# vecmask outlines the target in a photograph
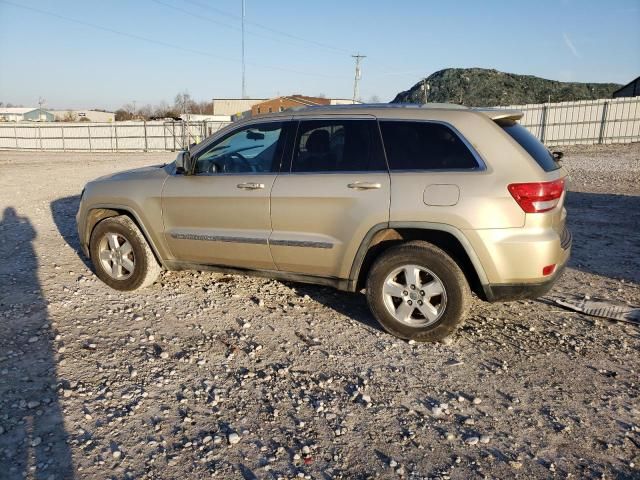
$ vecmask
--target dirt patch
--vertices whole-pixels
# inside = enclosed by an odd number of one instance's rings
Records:
[[[98,281],[78,254],[74,218],[80,191],[87,180],[122,169],[172,160],[173,154],[0,153],[0,415],[0,470],[3,478],[245,478],[366,478],[370,477],[453,478],[576,477],[637,478],[640,464],[640,332],[636,326],[605,321],[558,308],[546,299],[498,304],[476,302],[465,325],[452,345],[410,344],[383,333],[372,320],[363,297],[314,286],[196,272],[165,273],[155,286],[137,293],[118,293]],[[550,295],[579,294],[640,304],[640,146],[564,148],[572,179],[567,205],[574,242],[572,263]]]

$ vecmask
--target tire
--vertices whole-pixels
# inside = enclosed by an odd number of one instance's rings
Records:
[[[368,303],[373,315],[386,331],[400,338],[422,342],[440,341],[454,333],[464,320],[471,297],[469,286],[461,269],[451,257],[439,248],[425,241],[412,241],[389,248],[376,260],[368,274],[366,294]]]
[[[127,215],[107,218],[98,223],[93,230],[90,241],[90,255],[96,274],[100,280],[116,290],[130,291],[147,287],[154,283],[161,271],[161,268],[147,242],[136,224]]]

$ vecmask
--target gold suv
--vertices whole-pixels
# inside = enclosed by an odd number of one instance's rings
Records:
[[[482,300],[499,301],[537,297],[547,292],[563,270],[570,254],[571,236],[565,226],[565,171],[554,156],[517,121],[523,115],[519,112],[433,104],[429,106],[368,105],[313,108],[264,116],[233,124],[179,155],[172,164],[133,170],[98,179],[85,185],[77,218],[80,244],[92,261],[98,278],[117,290],[132,290],[152,284],[161,270],[202,269],[256,275],[326,285],[352,292],[364,290],[373,315],[390,334],[419,341],[439,340],[451,334],[463,320],[473,290]]]

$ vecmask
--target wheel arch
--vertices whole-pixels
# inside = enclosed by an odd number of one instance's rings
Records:
[[[484,300],[487,296],[486,287],[489,283],[486,274],[478,257],[466,236],[457,228],[447,224],[424,222],[390,222],[376,225],[367,233],[358,250],[351,269],[348,286],[350,291],[357,291],[364,287],[368,273],[375,259],[390,247],[406,241],[415,240],[424,240],[440,248],[453,258],[462,270],[471,289]]]
[[[156,246],[143,223],[133,209],[126,206],[112,205],[106,206],[96,206],[91,208],[87,215],[85,241],[88,246],[94,230],[100,222],[108,218],[124,215],[131,219],[140,230],[151,249],[155,257],[159,264],[165,267],[163,260]]]

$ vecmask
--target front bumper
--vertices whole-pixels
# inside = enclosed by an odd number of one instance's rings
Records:
[[[88,245],[86,241],[85,235],[86,231],[86,213],[83,208],[83,204],[84,190],[83,191],[77,213],[76,214],[76,221],[77,233],[81,249],[84,255],[88,258],[90,257]]]

